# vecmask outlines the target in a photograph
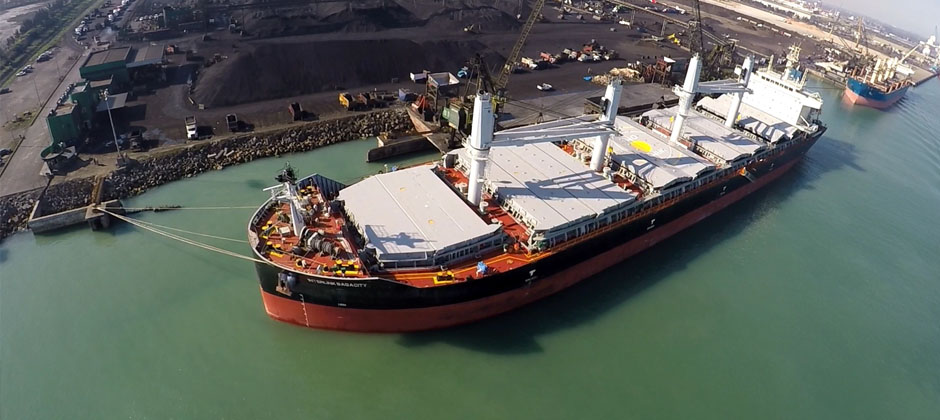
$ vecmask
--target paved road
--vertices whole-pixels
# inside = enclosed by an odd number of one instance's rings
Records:
[[[0,96],[0,122],[6,122],[14,117],[28,111],[37,112],[41,104],[52,94],[58,83],[60,78],[68,69],[83,49],[72,41],[62,42],[67,46],[53,48],[54,54],[50,60],[38,63],[31,63],[35,70],[25,76],[15,78],[9,87],[11,92]],[[13,130],[17,135],[22,134],[24,130],[20,128],[19,130]],[[6,144],[6,140],[0,140],[0,144]]]
[[[47,179],[39,174],[42,167],[42,162],[39,156],[40,152],[51,143],[44,116],[54,107],[58,97],[67,91],[68,84],[81,81],[78,70],[80,65],[91,51],[67,34],[58,44],[52,59],[45,62],[32,64],[35,70],[28,75],[18,78],[9,86],[13,92],[0,96],[0,120],[7,121],[27,111],[38,112],[38,117],[31,126],[0,132],[0,147],[11,147],[16,143],[14,139],[21,137],[25,138],[12,156],[7,157],[4,166],[0,168],[0,196],[16,193],[45,186]],[[87,41],[99,34],[105,39],[114,38],[114,32],[107,28],[100,32],[92,31],[87,34]]]
[[[38,69],[28,76],[21,77],[19,82],[13,85],[14,92],[8,95],[18,94],[25,97],[20,101],[11,101],[11,107],[22,106],[36,110],[36,92],[38,88],[41,100],[49,99],[34,123],[24,130],[15,131],[14,135],[21,135],[25,137],[14,155],[10,156],[5,164],[7,166],[0,177],[0,196],[16,193],[45,186],[47,179],[39,174],[43,164],[38,154],[51,143],[44,117],[56,104],[56,99],[66,91],[69,83],[80,81],[78,64],[69,69],[67,68],[76,61],[62,61],[60,70],[56,69],[55,60],[50,61],[33,65]],[[91,50],[85,50],[79,55],[71,52],[79,62],[83,61]],[[64,81],[57,85],[59,71],[64,74]],[[6,97],[0,100],[6,101]]]

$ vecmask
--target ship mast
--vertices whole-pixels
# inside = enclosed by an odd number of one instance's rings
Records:
[[[471,159],[470,170],[468,176],[468,201],[474,206],[479,206],[482,196],[483,178],[495,127],[495,120],[489,93],[481,92],[474,100],[473,116],[471,133],[468,143]]]
[[[290,211],[289,217],[294,236],[301,236],[306,227],[303,215],[301,210],[303,207],[303,200],[298,191],[296,184],[296,176],[293,168],[288,163],[275,178],[281,184],[263,189],[266,191],[270,191],[272,195],[272,200],[288,204]]]

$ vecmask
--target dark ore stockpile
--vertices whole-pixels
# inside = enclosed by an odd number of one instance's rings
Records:
[[[474,40],[458,41],[427,41],[419,43],[402,39],[382,40],[345,40],[314,42],[252,44],[226,60],[205,70],[200,77],[194,95],[197,101],[214,107],[339,89],[370,84],[387,83],[396,75],[407,77],[407,73],[427,69],[446,69],[456,72],[473,54],[486,52],[486,46]],[[503,62],[502,57],[486,53],[487,62]]]

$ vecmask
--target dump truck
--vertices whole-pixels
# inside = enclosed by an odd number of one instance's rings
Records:
[[[198,139],[198,133],[196,120],[195,116],[187,116],[185,119],[185,126],[187,135],[187,139],[193,140]]]
[[[292,121],[298,121],[302,119],[304,114],[304,110],[303,109],[299,102],[294,102],[289,105],[288,110],[292,117]]]
[[[400,88],[398,91],[398,100],[404,102],[414,102],[417,98],[419,96],[411,91],[412,90]]]
[[[232,113],[233,114],[227,114],[226,116],[226,120],[227,126],[230,132],[237,132],[239,123],[238,119],[236,114]]]
[[[129,146],[132,151],[142,151],[146,150],[146,145],[140,130],[132,130],[128,136]]]
[[[348,92],[341,92],[338,98],[341,106],[348,111],[354,111],[368,108],[371,99],[368,93],[362,93],[355,95],[353,95]]]
[[[427,79],[428,76],[430,72],[426,70],[423,71],[409,74],[410,80],[411,80],[416,83],[424,83]]]
[[[348,111],[352,110],[355,105],[355,100],[352,95],[348,92],[343,92],[338,95],[338,99],[339,103],[342,107]]]
[[[544,60],[539,59],[535,59],[527,57],[524,57],[519,61],[527,68],[531,70],[540,70],[545,68],[548,66],[548,62]]]

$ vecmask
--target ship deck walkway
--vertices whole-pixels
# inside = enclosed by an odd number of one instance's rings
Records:
[[[793,138],[800,129],[792,125],[747,104],[742,102],[739,112],[739,118],[736,124],[740,127],[771,143],[776,143],[784,139]],[[703,98],[697,103],[698,107],[723,119],[732,103],[732,95],[725,94],[715,98],[707,97]]]
[[[670,144],[668,140],[660,138],[654,135],[646,128],[630,119],[623,117],[617,117],[616,128],[622,135],[611,137],[609,145],[611,150],[610,159],[615,165],[623,167],[651,185],[655,189],[659,190],[683,182],[691,180],[703,173],[714,169],[715,165],[707,160],[698,156],[684,147]]]
[[[686,138],[708,152],[727,162],[732,162],[742,158],[750,156],[765,149],[766,145],[750,139],[712,120],[693,111],[687,117],[683,128],[684,132],[682,137]],[[642,114],[655,124],[668,129],[671,129],[678,107],[668,109],[652,110]]]

